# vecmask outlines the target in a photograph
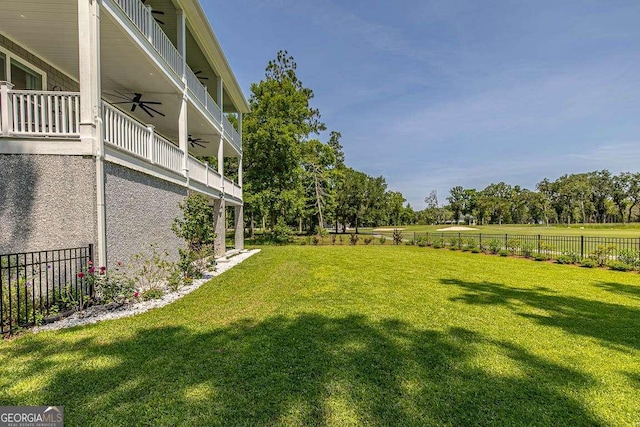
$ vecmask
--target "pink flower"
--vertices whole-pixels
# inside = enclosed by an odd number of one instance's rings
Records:
[[[82,279],[83,278],[85,277],[85,273],[81,272],[77,273],[77,276]]]
[[[117,265],[120,266],[124,265],[123,264],[121,261],[117,261]]]
[[[100,274],[103,275],[105,274],[106,267],[105,266],[101,266],[103,267],[100,267]]]
[[[89,266],[93,265],[93,263],[90,259],[87,263]]]
[[[139,295],[139,292],[137,291],[135,293],[134,291],[134,296],[136,299]]]
[[[95,272],[95,268],[94,267],[90,267],[92,268],[89,268],[88,272],[91,274],[93,274]]]

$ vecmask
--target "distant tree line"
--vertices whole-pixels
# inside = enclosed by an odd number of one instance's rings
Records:
[[[426,197],[427,209],[416,214],[418,222],[430,224],[449,220],[456,222],[463,220],[472,221],[478,224],[517,224],[534,223],[557,224],[631,222],[639,220],[640,194],[640,173],[623,172],[615,176],[606,170],[564,175],[553,181],[546,178],[538,183],[535,191],[501,182],[491,184],[481,190],[459,186],[453,187],[447,200],[448,204],[439,207],[435,191]]]

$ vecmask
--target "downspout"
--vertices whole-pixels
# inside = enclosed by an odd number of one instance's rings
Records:
[[[105,187],[104,164],[104,151],[103,122],[102,117],[99,116],[95,118],[97,127],[96,132],[98,140],[96,146],[96,188],[97,224],[97,241],[98,259],[101,266],[106,266],[107,262],[106,231]]]

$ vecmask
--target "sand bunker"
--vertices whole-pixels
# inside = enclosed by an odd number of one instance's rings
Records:
[[[475,228],[474,228],[462,226],[453,226],[445,228],[437,229],[437,231],[475,231],[479,229]]]

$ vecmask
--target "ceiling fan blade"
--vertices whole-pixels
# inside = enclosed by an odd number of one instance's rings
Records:
[[[113,102],[112,105],[121,104],[130,104],[134,102],[130,101],[120,101],[118,102]]]
[[[165,15],[165,12],[164,11],[156,10],[152,10],[152,13],[155,14]]]
[[[206,148],[205,146],[199,143],[195,142],[195,145],[197,145],[202,148]]]
[[[162,102],[154,101],[140,101],[141,104],[145,104],[158,105],[162,105]]]
[[[146,112],[146,110],[150,110],[164,117],[166,117],[166,115],[159,111],[151,107],[145,106],[146,105],[141,105],[141,108],[144,108]]]
[[[148,109],[148,108],[143,105],[140,105],[140,108],[151,117],[153,118],[154,116]]]
[[[126,100],[131,100],[131,96],[123,94],[123,93],[114,90],[114,92],[111,96]]]
[[[138,104],[134,102],[132,103],[131,112],[134,112]]]
[[[162,25],[163,25],[165,24],[166,23],[161,20],[157,18],[154,18],[156,22]]]

